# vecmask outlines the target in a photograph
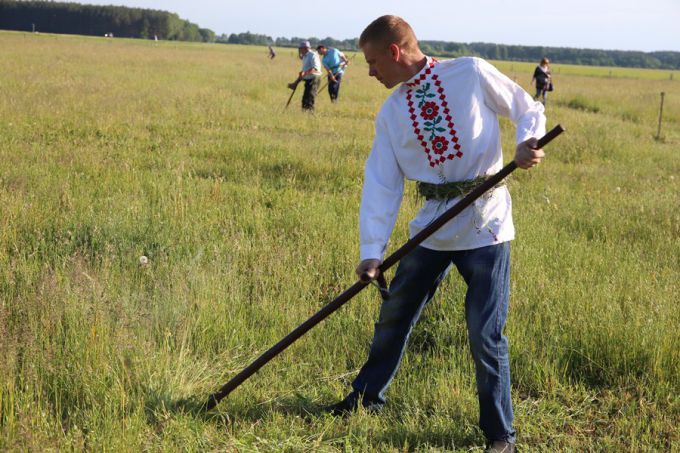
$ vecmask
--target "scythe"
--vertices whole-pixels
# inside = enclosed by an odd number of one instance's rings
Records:
[[[372,280],[363,274],[358,281],[304,322],[259,357],[209,397],[205,405],[206,410],[211,410],[225,397],[263,366],[311,329],[343,305],[370,284]],[[472,190],[459,201],[383,261],[379,267],[379,285],[383,298],[388,297],[387,286],[383,276],[384,272],[395,264],[428,237],[471,204],[484,193],[495,186],[516,169],[517,165],[512,161],[495,174],[480,184]],[[536,149],[542,148],[565,130],[558,124],[537,142]]]

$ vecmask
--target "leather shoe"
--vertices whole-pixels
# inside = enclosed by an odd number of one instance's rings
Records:
[[[332,405],[324,407],[322,411],[334,416],[347,416],[354,412],[358,411],[361,406],[366,412],[373,413],[380,411],[383,407],[384,403],[365,399],[355,393],[350,393],[346,398]]]
[[[485,452],[490,453],[515,453],[515,445],[512,443],[504,441],[492,441],[488,446]]]

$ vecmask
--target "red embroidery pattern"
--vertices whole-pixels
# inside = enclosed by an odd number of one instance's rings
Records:
[[[463,154],[460,149],[456,130],[441,83],[437,75],[432,73],[436,60],[432,60],[430,64],[415,81],[408,83],[406,96],[410,117],[414,131],[426,154],[431,167],[442,164],[447,160],[452,160],[456,157],[461,158]],[[422,124],[418,121],[419,116],[424,120]],[[444,120],[447,128],[441,126]],[[416,109],[420,110],[417,114]]]

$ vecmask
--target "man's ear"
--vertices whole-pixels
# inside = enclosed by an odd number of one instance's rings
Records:
[[[401,55],[401,51],[400,47],[396,44],[392,43],[389,47],[390,52],[392,59],[396,62],[400,61]]]

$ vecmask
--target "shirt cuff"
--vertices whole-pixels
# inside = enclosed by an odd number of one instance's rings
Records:
[[[369,259],[377,259],[382,261],[385,250],[385,246],[382,246],[378,244],[362,244],[360,247],[360,260],[363,261]]]

